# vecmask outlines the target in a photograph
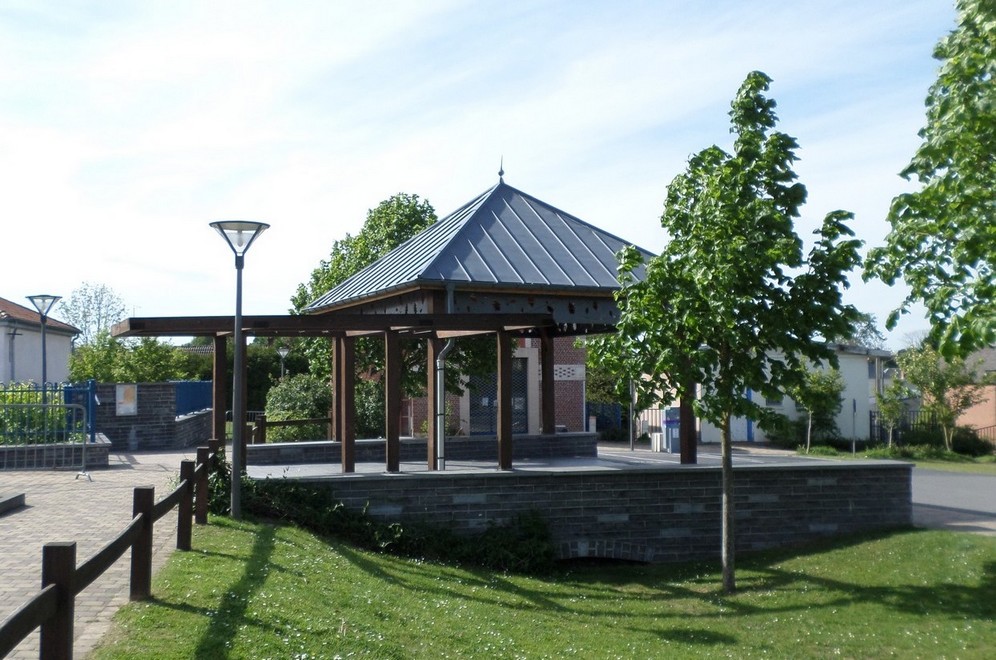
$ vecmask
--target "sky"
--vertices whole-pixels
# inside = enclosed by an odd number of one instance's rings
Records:
[[[0,297],[30,306],[25,296],[40,293],[68,296],[83,282],[108,285],[122,298],[132,316],[227,315],[235,313],[234,255],[208,222],[248,218],[271,224],[245,257],[243,313],[284,314],[298,285],[328,256],[333,242],[359,230],[369,209],[397,192],[418,194],[443,217],[495,184],[502,164],[506,183],[643,248],[659,252],[667,240],[659,222],[668,183],[685,169],[689,156],[713,144],[730,149],[729,104],[750,70],[769,74],[781,130],[799,141],[795,171],[810,193],[796,231],[807,239],[826,213],[840,208],[856,214],[851,227],[868,247],[883,244],[891,198],[916,187],[898,176],[918,147],[927,90],[936,77],[935,43],[956,26],[953,0],[560,1],[424,0],[406,2],[294,2],[0,0]],[[882,322],[906,295],[905,288],[863,282],[856,272],[844,299]],[[890,348],[899,348],[927,327],[919,309],[887,335]]]

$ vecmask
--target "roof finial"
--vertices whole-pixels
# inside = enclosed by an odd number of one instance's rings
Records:
[[[503,177],[504,173],[503,166],[503,154],[500,158],[500,168],[498,173],[499,175],[500,182],[503,182]]]

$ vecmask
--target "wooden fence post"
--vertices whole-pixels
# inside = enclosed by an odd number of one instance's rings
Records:
[[[212,471],[217,465],[217,454],[219,450],[222,446],[219,440],[213,438],[208,440],[208,448],[211,455],[211,464],[208,468]]]
[[[188,460],[182,460],[180,467],[180,478],[185,484],[178,506],[177,540],[176,544],[177,550],[189,551],[191,547],[192,523],[193,510],[194,478],[195,462]]]
[[[73,583],[76,567],[76,542],[55,542],[45,544],[43,548],[42,569],[42,588],[52,584],[56,585],[58,592],[58,603],[54,616],[40,626],[40,657],[60,660],[72,658],[75,592]]]
[[[149,486],[135,488],[133,498],[133,516],[143,516],[139,535],[132,547],[132,553],[130,587],[130,600],[141,600],[149,597],[151,593],[152,559],[154,519],[154,487]]]
[[[256,435],[254,439],[256,444],[266,444],[267,423],[266,414],[259,414],[256,419]]]
[[[200,525],[207,524],[208,504],[208,496],[209,477],[212,467],[209,463],[210,459],[210,449],[206,446],[197,448],[196,460],[197,464],[203,466],[199,476],[196,480],[195,509],[195,522]]]

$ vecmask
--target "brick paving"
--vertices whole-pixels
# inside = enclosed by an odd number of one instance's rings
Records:
[[[0,620],[6,618],[41,588],[42,547],[49,542],[75,541],[77,545],[77,565],[90,558],[123,530],[132,519],[133,488],[154,485],[157,501],[169,493],[178,478],[180,461],[196,459],[196,449],[166,452],[122,454],[111,454],[108,468],[91,470],[92,481],[77,476],[76,470],[44,471],[0,471],[0,494],[25,493],[25,506],[0,516]],[[77,596],[75,606],[74,657],[84,658],[108,629],[115,611],[129,599],[130,552],[126,551],[111,568]],[[175,547],[177,518],[175,510],[158,521],[155,527],[153,569],[158,570]],[[7,658],[36,660],[39,656],[39,633],[35,631],[21,642]]]

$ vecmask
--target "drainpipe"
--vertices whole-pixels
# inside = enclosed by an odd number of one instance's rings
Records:
[[[445,471],[445,423],[446,419],[445,406],[445,359],[454,346],[455,340],[450,338],[436,357],[436,436],[437,468]],[[446,310],[448,315],[453,313],[454,285],[451,283],[446,285]]]

